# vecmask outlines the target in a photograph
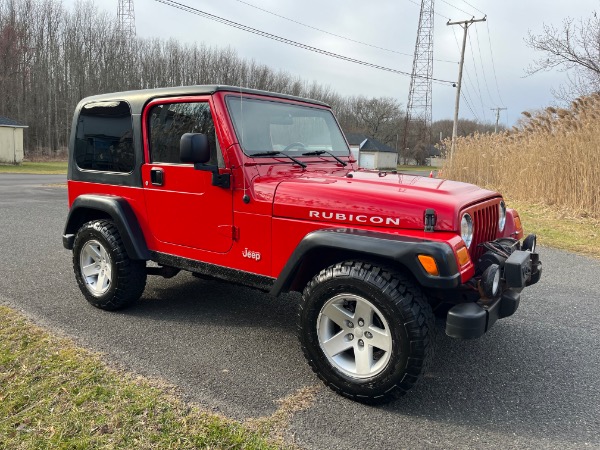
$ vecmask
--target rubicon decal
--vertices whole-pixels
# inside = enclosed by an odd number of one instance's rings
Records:
[[[363,214],[351,214],[321,211],[309,210],[309,218],[320,219],[330,221],[345,222],[349,222],[363,224],[386,225],[400,226],[400,218],[390,217],[374,216]]]

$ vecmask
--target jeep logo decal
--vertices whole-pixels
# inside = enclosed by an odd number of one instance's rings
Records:
[[[256,261],[260,261],[261,257],[261,253],[259,252],[251,251],[247,248],[246,247],[242,253],[242,256],[249,259],[252,259]]]
[[[309,218],[312,218],[335,221],[346,221],[350,222],[368,224],[368,223],[377,225],[382,224],[389,225],[400,226],[400,218],[372,216],[361,214],[356,215],[352,214],[339,213],[319,211],[309,210]]]

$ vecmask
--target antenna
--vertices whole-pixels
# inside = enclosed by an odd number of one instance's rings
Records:
[[[118,7],[118,25],[121,36],[126,42],[130,42],[136,37],[135,16],[134,9],[133,0],[119,0]]]
[[[430,144],[430,133],[432,118],[432,91],[433,57],[434,6],[434,0],[422,0],[413,61],[413,65],[406,114],[402,152],[409,142],[409,135],[414,138],[411,142],[421,142],[425,144]]]

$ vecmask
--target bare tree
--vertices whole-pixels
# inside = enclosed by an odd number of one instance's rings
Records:
[[[9,116],[30,126],[24,138],[27,157],[34,153],[53,156],[67,147],[73,111],[78,101],[89,95],[123,90],[197,84],[229,84],[280,92],[317,99],[330,104],[340,119],[344,131],[359,131],[394,147],[404,114],[397,101],[391,98],[342,97],[333,91],[331,87],[305,81],[282,70],[277,71],[263,64],[240,57],[234,49],[209,47],[204,44],[182,44],[176,40],[140,39],[127,42],[121,35],[115,15],[99,10],[92,0],[76,2],[72,10],[65,9],[60,0],[0,0],[0,115]]]
[[[543,32],[537,36],[530,31],[525,41],[528,46],[544,54],[527,68],[527,74],[531,75],[541,71],[548,71],[557,69],[568,72],[566,83],[553,93],[561,100],[570,100],[576,97],[600,90],[600,20],[595,12],[591,18],[576,20],[569,18],[564,20],[561,28],[544,24]]]
[[[363,133],[387,145],[395,147],[398,135],[401,134],[402,119],[404,114],[397,100],[391,97],[369,98],[362,96],[350,97],[336,106],[335,109],[343,129],[348,132],[358,132]]]

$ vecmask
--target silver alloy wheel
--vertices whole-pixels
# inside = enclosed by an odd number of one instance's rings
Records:
[[[96,240],[90,240],[83,245],[80,254],[80,262],[81,274],[87,288],[93,296],[100,296],[107,292],[111,285],[112,277],[112,262],[110,256],[102,244]]]
[[[340,294],[330,299],[323,305],[317,320],[317,334],[320,346],[331,364],[337,369],[349,377],[363,379],[375,376],[385,369],[389,361],[391,355],[393,344],[389,326],[383,315],[371,302],[360,296],[352,294]]]

